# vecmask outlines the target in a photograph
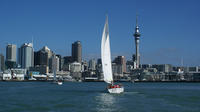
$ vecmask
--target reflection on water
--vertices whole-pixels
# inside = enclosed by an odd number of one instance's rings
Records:
[[[97,97],[96,95],[97,105],[98,103],[96,111],[97,110],[99,112],[106,112],[104,111],[108,112],[117,111],[116,105],[117,101],[117,99],[115,98],[117,98],[114,94],[104,93],[100,93]]]

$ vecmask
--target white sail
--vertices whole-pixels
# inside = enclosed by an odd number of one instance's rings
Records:
[[[108,22],[108,18],[106,18],[106,22],[105,23],[103,32],[102,36],[101,47],[101,54],[102,64],[102,68],[104,76],[104,81],[108,83],[111,83],[113,81],[112,70],[111,59],[110,44],[109,35]]]

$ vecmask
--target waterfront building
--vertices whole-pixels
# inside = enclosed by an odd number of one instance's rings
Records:
[[[23,81],[26,75],[26,69],[16,68],[12,69],[11,68],[11,73],[13,81],[14,80]]]
[[[79,63],[83,62],[82,61],[82,46],[80,41],[77,41],[73,43],[72,46],[72,59],[74,63],[75,61]]]
[[[66,56],[64,57],[63,58],[63,63],[62,70],[65,71],[70,71],[70,63],[72,63],[73,62],[72,57],[73,56]]]
[[[140,35],[139,30],[137,16],[136,18],[136,24],[134,36],[135,38],[135,43],[136,47],[134,48],[136,48],[135,59],[136,64],[136,68],[139,68],[140,63],[140,59],[139,46]]]
[[[45,46],[40,50],[46,52],[47,52],[49,60],[51,57],[52,57],[53,53],[47,46]]]
[[[51,53],[50,49],[46,46],[45,45],[42,49],[36,52],[34,52],[34,67],[30,67],[32,68],[29,70],[33,71],[37,71],[42,74],[48,74],[49,72],[49,55],[51,55]]]
[[[167,73],[172,72],[173,68],[172,70],[172,65],[170,64],[155,64],[151,66],[153,67],[151,68],[155,68],[159,71],[157,72],[162,72]]]
[[[60,65],[61,70],[59,71],[63,71],[64,62],[64,58],[62,57],[61,56]]]
[[[122,73],[126,72],[126,63],[125,56],[119,56],[115,58],[113,62],[114,63],[118,64],[116,65],[121,65],[122,67],[121,66],[122,70]]]
[[[48,66],[49,72],[52,72],[52,62],[51,64],[52,59],[51,61],[53,53],[47,46],[44,46],[40,51],[46,52],[47,53],[48,61]]]
[[[48,66],[44,65],[37,65],[33,67],[30,67],[29,72],[39,72],[39,74],[48,74],[49,73],[49,69]]]
[[[73,62],[72,56],[65,56],[64,58],[63,56],[64,62],[64,64],[68,64]]]
[[[56,63],[56,71],[60,71],[60,58],[57,56],[55,56],[56,61],[55,59]]]
[[[198,66],[194,67],[189,67],[188,70],[189,68],[189,72],[198,72]]]
[[[19,48],[18,53],[19,57],[18,55],[19,59],[17,60],[19,60],[19,64],[20,64],[22,68],[29,69],[29,67],[33,67],[34,65],[34,55],[33,44],[31,43],[25,43]]]
[[[58,59],[59,63],[59,67],[58,70],[61,71],[62,69],[62,59],[61,55],[57,54],[56,56],[57,56],[59,60]]]
[[[77,62],[74,62],[70,64],[70,72],[81,72],[82,66],[81,68],[81,64]]]
[[[16,62],[16,45],[12,44],[8,44],[6,48],[6,61],[12,61]]]
[[[142,63],[141,68],[145,69],[152,68],[152,65],[150,64],[143,64]]]
[[[126,62],[126,71],[127,73],[131,73],[132,69],[133,71],[133,67],[134,63],[133,65],[134,62],[131,60],[130,60]]]
[[[133,61],[132,65],[135,70],[137,68],[136,63],[136,55],[134,53],[132,56],[132,63]]]
[[[92,71],[96,70],[96,60],[95,59],[91,59],[90,61],[89,59],[89,70],[93,70]]]
[[[16,65],[16,45],[12,44],[8,44],[6,47],[6,63],[5,61],[6,67],[10,69],[10,68],[14,68]]]
[[[82,76],[81,75],[81,71],[82,73],[81,68],[82,70],[81,64],[77,62],[74,62],[70,64],[70,73],[73,78],[77,80],[80,80]]]
[[[88,65],[87,61],[82,61],[82,65],[81,63],[82,67],[81,71],[88,71],[88,69],[89,65]]]
[[[122,75],[123,74],[122,67],[122,65],[119,65],[115,63],[112,63],[112,69],[114,76],[115,74]]]
[[[38,50],[40,51],[34,52],[34,66],[43,65],[49,66],[48,65],[48,60],[49,62],[48,57],[48,53],[42,50]]]
[[[114,80],[120,80],[123,76],[123,70],[122,67],[123,69],[122,65],[119,65],[115,63],[112,63],[112,69]]]
[[[97,59],[96,73],[97,76],[99,80],[103,80],[104,76],[103,78],[102,66],[102,62],[100,57],[99,59]]]
[[[59,59],[54,53],[51,58],[49,60],[49,69],[50,73],[53,73],[54,69],[55,71],[59,71]]]
[[[4,58],[3,54],[0,54],[0,71],[4,71],[5,67],[4,60]]]
[[[3,79],[4,80],[11,80],[12,79],[11,70],[5,70],[3,73],[3,77],[2,75]]]

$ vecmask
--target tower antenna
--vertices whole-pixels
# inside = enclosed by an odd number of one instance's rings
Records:
[[[136,14],[136,28],[138,25],[138,14]]]

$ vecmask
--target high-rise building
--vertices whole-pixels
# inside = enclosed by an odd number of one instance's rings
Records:
[[[55,59],[56,63],[56,71],[60,71],[60,60],[58,56],[55,56],[56,60]]]
[[[34,66],[40,65],[44,65],[48,66],[48,60],[49,62],[48,57],[48,53],[44,51],[40,50],[41,51],[34,52]]]
[[[47,52],[49,60],[52,56],[53,52],[46,46],[45,46],[40,50],[46,52]]]
[[[52,68],[48,70],[52,73],[55,71],[55,72],[58,71],[59,71],[59,58],[53,53],[51,58],[49,60],[49,67],[50,67]]]
[[[6,62],[6,67],[9,68],[14,68],[16,65],[16,45],[12,44],[8,44],[6,48],[6,60],[5,64]]]
[[[58,57],[59,61],[59,71],[63,70],[62,69],[62,59],[61,55],[57,54],[56,56]]]
[[[97,58],[97,65],[101,65],[102,63],[102,61],[100,57],[98,60]]]
[[[135,39],[136,51],[135,56],[136,68],[139,68],[140,63],[140,59],[139,48],[139,44],[140,36],[138,24],[137,17],[136,18],[136,24],[135,31],[134,35]]]
[[[4,62],[4,58],[3,54],[0,54],[0,71],[4,71],[4,66],[5,68]]]
[[[82,61],[82,49],[81,42],[79,41],[77,41],[73,43],[72,46],[72,58],[74,63],[75,61],[79,63],[83,62]]]
[[[6,48],[6,61],[12,61],[16,62],[16,45],[12,44],[8,44]]]
[[[46,52],[48,55],[48,61],[49,71],[52,72],[53,71],[52,68],[53,68],[52,65],[52,58],[53,52],[46,46],[45,46],[40,50]]]
[[[89,70],[96,70],[96,63],[95,59],[93,59],[89,61]]]
[[[19,48],[18,53],[19,51],[18,55],[19,53],[18,59],[19,57],[19,64],[20,64],[22,68],[29,69],[29,67],[33,67],[34,65],[34,57],[33,44],[31,43],[25,43]]]
[[[126,72],[126,63],[125,56],[119,56],[115,58],[113,62],[117,64],[118,65],[122,65],[122,72]]]
[[[62,66],[62,70],[65,71],[69,71],[70,69],[70,63],[72,63],[73,62],[72,57],[73,56],[67,56],[63,57],[63,58],[62,62],[63,60],[62,64],[63,62]]]

